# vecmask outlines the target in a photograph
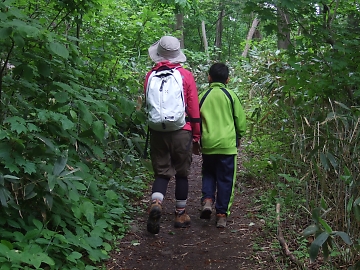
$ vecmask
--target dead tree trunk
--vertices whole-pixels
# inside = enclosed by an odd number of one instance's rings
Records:
[[[254,19],[248,33],[246,43],[245,48],[242,54],[242,57],[246,57],[248,53],[250,47],[251,41],[255,32],[256,28],[258,25],[260,21],[256,18],[254,18]]]
[[[181,48],[184,49],[184,43],[183,24],[184,17],[183,13],[177,13],[176,16],[176,23],[175,30],[178,31],[179,31],[178,37],[179,39]]]
[[[207,58],[209,58],[208,49],[208,44],[207,39],[205,26],[205,22],[203,20],[201,23],[202,35],[204,47],[204,50],[207,55]]]

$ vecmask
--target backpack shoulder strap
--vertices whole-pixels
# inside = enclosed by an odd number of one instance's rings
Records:
[[[199,105],[200,109],[202,105],[205,100],[205,99],[211,91],[212,89],[211,87],[203,96],[200,101]]]
[[[223,88],[220,89],[224,92],[224,93],[229,99],[231,103],[232,108],[232,112],[233,118],[235,117],[234,108],[234,101],[231,95],[228,91],[227,89]]]

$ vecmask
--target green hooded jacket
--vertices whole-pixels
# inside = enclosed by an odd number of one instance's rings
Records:
[[[226,88],[225,84],[224,84],[218,82],[210,84],[210,91],[205,98],[200,109],[202,134],[201,135],[201,150],[203,154],[224,154],[228,155],[237,154],[237,139],[239,139],[245,135],[246,127],[246,117],[239,99],[233,91]],[[225,89],[230,95],[233,101],[233,107],[230,99],[221,88]],[[209,90],[202,92],[199,96],[200,102],[202,98]]]

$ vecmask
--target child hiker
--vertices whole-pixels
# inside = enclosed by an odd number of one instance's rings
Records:
[[[240,102],[238,98],[234,92],[226,87],[229,80],[229,69],[224,63],[215,63],[210,67],[208,76],[209,84],[209,89],[199,95],[200,104],[201,126],[201,149],[203,162],[202,163],[202,196],[201,200],[202,208],[200,219],[207,219],[211,218],[213,204],[215,203],[216,218],[216,227],[221,228],[226,227],[227,216],[229,216],[234,194],[234,190],[236,177],[238,145],[241,137],[244,136],[246,128],[246,117]]]

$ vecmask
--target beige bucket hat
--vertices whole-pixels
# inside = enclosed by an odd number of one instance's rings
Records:
[[[163,61],[169,61],[173,63],[179,63],[184,62],[186,61],[186,57],[181,50],[180,45],[180,43],[178,39],[172,36],[163,36],[161,39],[149,47],[148,51],[149,55],[152,60],[157,63]]]

